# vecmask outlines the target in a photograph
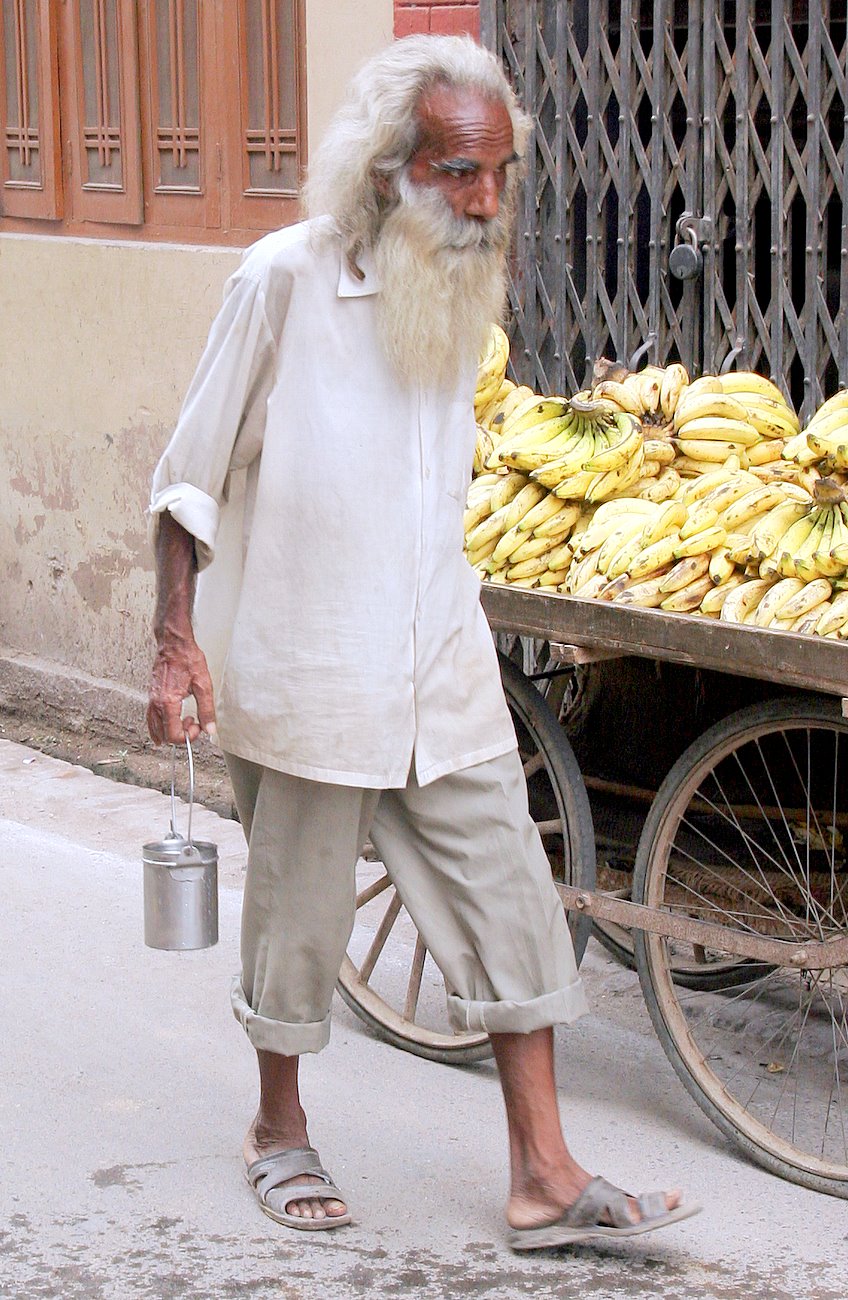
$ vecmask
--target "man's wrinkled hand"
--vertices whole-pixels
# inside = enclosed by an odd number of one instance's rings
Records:
[[[159,647],[153,666],[147,713],[148,732],[155,744],[172,743],[183,743],[186,736],[193,742],[203,731],[214,737],[216,730],[212,683],[205,657],[195,642]],[[181,716],[183,701],[192,695],[197,705],[198,718]]]

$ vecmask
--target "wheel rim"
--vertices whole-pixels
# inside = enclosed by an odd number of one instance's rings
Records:
[[[848,814],[839,810],[848,807],[848,731],[838,720],[798,717],[750,725],[706,754],[677,789],[655,832],[640,900],[652,906],[794,941],[823,940],[848,928]],[[848,1188],[848,967],[809,972],[736,961],[722,990],[720,979],[713,989],[676,987],[674,944],[647,932],[638,941],[656,1008],[673,1043],[677,1072],[687,1074],[724,1127],[790,1170],[803,1171]],[[720,964],[729,954],[704,954]]]

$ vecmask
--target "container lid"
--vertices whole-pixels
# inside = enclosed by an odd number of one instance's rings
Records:
[[[169,833],[160,841],[146,843],[143,847],[143,856],[145,861],[173,866],[186,866],[199,863],[206,864],[217,861],[217,847],[214,843],[194,840],[190,843],[185,837],[175,833]]]

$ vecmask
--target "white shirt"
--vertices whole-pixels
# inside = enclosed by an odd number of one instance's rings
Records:
[[[254,244],[231,279],[173,435],[154,473],[151,516],[167,509],[195,538],[200,574],[195,612],[196,633],[216,682],[217,727],[223,748],[249,760],[309,779],[374,788],[403,787],[412,764],[420,784],[511,750],[517,744],[500,683],[493,641],[479,601],[479,582],[463,555],[463,514],[475,439],[472,372],[451,391],[403,384],[390,366],[376,334],[376,275],[366,261],[364,281],[356,279],[323,221],[281,229]]]

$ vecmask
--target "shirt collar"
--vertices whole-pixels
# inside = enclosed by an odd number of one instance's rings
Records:
[[[366,248],[356,258],[357,265],[363,273],[364,278],[360,279],[350,267],[346,253],[343,249],[340,256],[340,272],[338,286],[338,297],[343,298],[369,296],[378,293],[380,288],[371,251]]]

